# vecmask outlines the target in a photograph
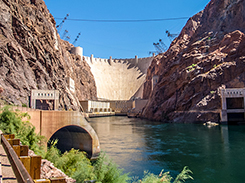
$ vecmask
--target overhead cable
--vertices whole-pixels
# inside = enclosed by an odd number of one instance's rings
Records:
[[[162,21],[177,20],[189,19],[191,17],[178,17],[176,18],[170,18],[154,19],[134,19],[128,20],[124,19],[114,20],[96,19],[72,19],[68,18],[67,21],[74,21],[89,22],[113,22],[117,23],[124,22],[151,22]],[[62,18],[54,18],[57,19],[64,19]]]

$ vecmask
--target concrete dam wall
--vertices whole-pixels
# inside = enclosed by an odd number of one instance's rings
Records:
[[[96,84],[97,90],[97,97],[99,98],[111,100],[129,100],[132,96],[139,97],[143,97],[143,85],[145,81],[147,70],[153,59],[153,57],[139,58],[136,56],[132,59],[112,59],[111,57],[108,59],[94,58],[92,54],[90,57],[83,56],[82,48],[76,47],[71,51],[75,54],[81,55],[91,68],[91,71],[94,76]]]

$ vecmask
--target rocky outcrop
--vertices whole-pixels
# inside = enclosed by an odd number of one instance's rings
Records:
[[[42,0],[0,0],[0,83],[0,87],[4,89],[0,96],[5,102],[16,105],[29,104],[29,97],[32,89],[54,89],[59,90],[60,98],[60,109],[69,109],[78,110],[80,107],[79,100],[92,99],[96,99],[96,88],[93,76],[87,63],[82,60],[80,56],[72,55],[69,51],[73,45],[65,41],[61,40],[55,26],[55,21],[53,17],[49,12],[45,4]],[[66,77],[70,77],[75,81],[76,93],[71,92],[66,81]]]
[[[59,169],[58,169],[49,161],[45,159],[42,159],[41,164],[41,177],[42,179],[57,178],[63,177],[65,178],[67,183],[72,183],[77,181],[69,177]]]
[[[149,101],[144,110],[141,116],[149,119],[161,121],[176,122],[197,122],[210,121],[219,122],[219,111],[221,108],[221,101],[219,91],[220,87],[235,88],[245,87],[245,48],[245,10],[245,0],[211,0],[204,10],[190,18],[178,37],[172,42],[169,49],[164,53],[155,57],[151,65],[148,70],[144,93],[144,98],[149,98]],[[159,81],[152,91],[151,84],[152,76],[159,75]]]
[[[46,159],[41,159],[41,163],[40,176],[41,179],[60,178],[65,178],[67,183],[71,183],[76,182],[76,180],[71,178],[68,176],[63,172],[59,169],[54,166],[54,164]],[[37,155],[33,151],[29,149],[28,154],[28,156],[35,156]]]

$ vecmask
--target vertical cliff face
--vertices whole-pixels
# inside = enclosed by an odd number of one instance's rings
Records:
[[[87,63],[82,60],[80,56],[70,54],[69,50],[73,46],[67,42],[60,39],[55,26],[55,21],[53,17],[49,12],[45,4],[42,0],[0,0],[0,88],[4,89],[0,96],[3,102],[18,105],[29,104],[29,97],[32,89],[54,89],[59,90],[60,96],[60,109],[71,109],[76,110],[80,108],[79,100],[90,99],[95,99],[97,94],[93,76]],[[66,77],[72,78],[75,83],[76,92],[72,94],[66,81]]]
[[[204,10],[190,18],[178,37],[172,43],[168,51],[161,55],[156,56],[148,70],[144,93],[144,98],[149,98],[149,101],[143,112],[143,117],[155,120],[163,121],[182,122],[191,122],[211,120],[215,121],[219,121],[219,109],[221,109],[221,102],[218,88],[226,86],[227,88],[238,87],[236,88],[245,87],[245,48],[245,38],[244,34],[245,30],[245,0],[211,0]],[[160,79],[152,91],[151,84],[152,76],[158,75]]]

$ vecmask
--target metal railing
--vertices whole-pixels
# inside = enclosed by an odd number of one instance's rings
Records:
[[[16,176],[18,183],[34,183],[34,182],[24,166],[17,155],[12,147],[3,135],[1,133],[1,142],[3,146],[11,164],[14,172]]]

